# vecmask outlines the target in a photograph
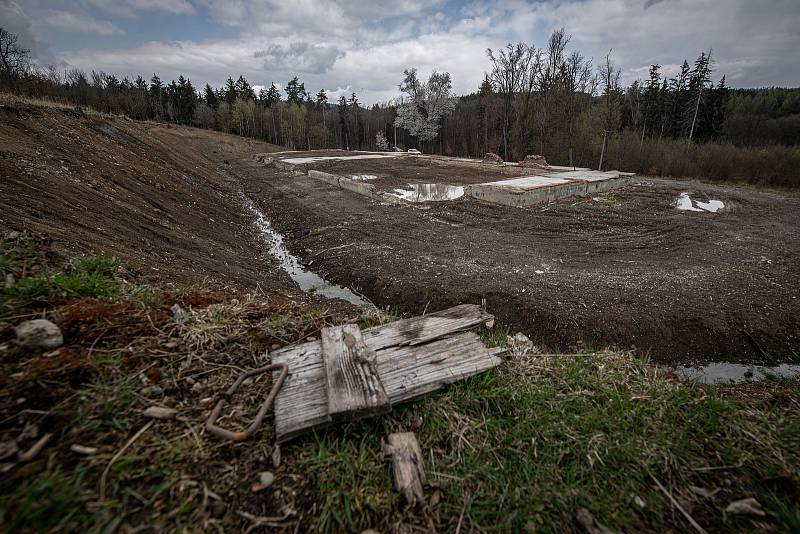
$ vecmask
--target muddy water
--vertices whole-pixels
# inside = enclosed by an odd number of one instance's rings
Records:
[[[464,196],[464,188],[460,186],[456,186],[444,184],[409,184],[410,190],[406,189],[395,189],[393,195],[410,202],[442,201],[453,200]]]
[[[268,218],[248,199],[244,199],[247,208],[256,216],[256,226],[263,241],[268,248],[271,255],[279,261],[281,266],[297,284],[302,291],[316,294],[331,298],[336,298],[344,300],[358,306],[372,307],[372,305],[348,288],[328,282],[315,273],[304,268],[296,257],[289,252],[283,241],[283,236],[272,227]]]
[[[734,382],[740,382],[748,380],[762,380],[770,376],[785,378],[791,378],[800,376],[800,364],[782,364],[775,366],[763,366],[720,362],[709,364],[703,367],[676,367],[676,374],[684,378],[708,384],[716,384]]]

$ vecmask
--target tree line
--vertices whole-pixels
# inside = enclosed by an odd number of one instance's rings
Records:
[[[685,157],[697,145],[732,144],[738,147],[800,144],[800,89],[728,89],[724,75],[715,80],[713,51],[701,52],[692,65],[686,60],[672,78],[661,74],[662,65],[651,65],[648,79],[621,86],[621,69],[611,60],[610,53],[597,63],[570,47],[570,36],[562,29],[554,31],[543,46],[522,42],[486,52],[491,66],[475,93],[454,97],[449,73],[434,72],[424,81],[413,68],[405,70],[398,86],[401,96],[397,101],[364,106],[352,92],[331,102],[325,90],[311,91],[295,76],[280,89],[273,83],[256,91],[244,76],[229,77],[222,86],[197,88],[184,75],[167,83],[154,74],[148,82],[140,75],[134,79],[93,71],[44,69],[31,64],[28,51],[19,46],[16,36],[0,28],[0,89],[146,120],[192,125],[262,140],[293,149],[340,148],[358,150],[386,150],[396,146],[459,156],[482,156],[488,152],[498,153],[507,161],[517,161],[529,154],[542,154],[552,163],[599,168],[620,167],[637,172],[669,172],[650,157],[669,148],[674,157]]]

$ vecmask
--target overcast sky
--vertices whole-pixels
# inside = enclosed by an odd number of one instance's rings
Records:
[[[283,84],[295,74],[310,90],[327,89],[334,98],[343,92],[355,91],[364,104],[395,98],[404,67],[416,67],[426,76],[433,69],[450,72],[456,94],[475,92],[489,66],[485,50],[521,40],[542,46],[553,29],[564,27],[572,37],[570,45],[597,61],[612,49],[612,58],[622,67],[625,82],[646,78],[650,63],[659,63],[670,76],[685,58],[691,63],[701,51],[712,49],[716,64],[715,80],[725,74],[730,87],[800,86],[800,0],[520,0],[476,2],[453,0],[83,0],[0,0],[0,26],[18,34],[40,63],[150,78],[154,72],[168,80],[186,74],[198,88],[207,82],[219,87],[229,75],[243,74],[253,85]]]

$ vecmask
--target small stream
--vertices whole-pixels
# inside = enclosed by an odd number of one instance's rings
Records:
[[[315,273],[304,268],[297,258],[291,254],[284,244],[283,236],[274,229],[269,220],[253,203],[250,199],[245,198],[244,201],[247,207],[256,217],[256,226],[263,241],[268,248],[270,254],[279,261],[282,269],[295,281],[302,291],[324,296],[330,298],[337,298],[362,307],[373,307],[373,305],[348,288],[328,282]]]

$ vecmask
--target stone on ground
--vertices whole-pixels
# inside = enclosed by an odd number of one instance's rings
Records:
[[[50,321],[45,319],[36,319],[23,322],[15,327],[16,341],[20,347],[33,350],[40,349],[53,349],[62,345],[64,341],[62,332],[59,327]]]

